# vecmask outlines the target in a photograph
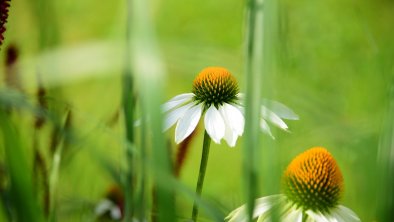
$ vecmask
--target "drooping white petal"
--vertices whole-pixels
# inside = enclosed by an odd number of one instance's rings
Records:
[[[220,140],[224,137],[225,131],[225,124],[223,119],[216,107],[212,105],[206,112],[204,120],[205,128],[207,132],[214,142],[220,144]]]
[[[287,124],[276,114],[264,106],[261,106],[261,114],[263,118],[271,122],[278,127],[284,130],[287,130],[288,128]]]
[[[112,208],[110,212],[111,216],[112,219],[115,220],[120,220],[122,218],[122,214],[120,208],[117,206],[116,206]]]
[[[308,210],[305,212],[308,216],[308,220],[306,221],[315,222],[331,222],[328,217],[319,212],[315,212],[311,210]]]
[[[256,199],[254,212],[253,213],[253,218],[257,218],[258,216],[258,221],[269,221],[269,214],[271,209],[275,206],[277,206],[283,204],[285,200],[286,200],[284,195],[270,195],[272,196],[261,197],[263,198]],[[242,206],[236,209],[229,214],[225,219],[229,222],[246,222],[247,220],[247,216],[246,205],[242,205]]]
[[[193,132],[197,125],[201,116],[202,112],[202,106],[203,105],[199,104],[192,107],[186,111],[182,118],[180,118],[177,124],[175,132],[175,142],[178,143],[182,142],[183,140]]]
[[[245,114],[245,108],[243,106],[239,105],[233,105],[237,108],[238,108],[243,115]]]
[[[225,105],[219,107],[219,111],[221,115],[223,118],[225,125],[225,131],[224,138],[227,143],[230,147],[234,147],[236,143],[237,138],[243,134],[244,126],[244,118],[240,110],[237,108],[229,104],[223,104]]]
[[[165,117],[163,131],[165,131],[167,130],[176,123],[179,119],[183,117],[187,110],[188,111],[194,104],[192,103],[190,103],[183,106],[177,108],[168,113]]]
[[[237,133],[237,135],[241,136],[243,134],[244,128],[244,121],[245,123],[244,117],[240,110],[236,107],[232,105],[228,104],[224,104],[218,108],[224,120],[230,127],[233,131]]]
[[[299,116],[292,110],[283,104],[276,101],[271,100],[263,99],[263,105],[269,109],[281,118],[285,119],[294,120],[298,120],[299,118]]]
[[[340,222],[359,222],[361,221],[359,217],[350,209],[344,206],[340,205],[338,207],[334,209],[332,213],[335,218]]]
[[[165,112],[166,112],[184,103],[189,102],[193,99],[194,95],[193,93],[184,93],[186,94],[181,94],[174,97],[162,105],[162,111]]]
[[[238,136],[225,122],[226,127],[225,125],[225,133],[223,139],[224,137],[224,139],[230,147],[234,147],[236,144],[236,143]]]
[[[269,126],[266,121],[262,118],[260,120],[260,127],[262,131],[270,136],[271,136],[272,139],[276,139],[275,138],[272,134]]]
[[[246,212],[246,206],[244,205],[232,211],[225,219],[225,221],[232,222],[246,222],[246,217],[247,219]]]
[[[107,199],[104,199],[100,201],[97,205],[95,209],[95,214],[99,216],[103,215],[105,213],[114,207],[116,207],[116,205],[111,201]]]
[[[284,222],[302,222],[302,218],[303,214],[302,216],[303,213],[301,209],[299,209],[291,208],[293,209],[289,211],[288,214],[285,215],[282,220]]]
[[[283,199],[282,195],[270,195],[272,196],[268,196],[261,198],[257,199],[255,204],[255,208],[253,214],[253,218],[259,217],[263,218],[268,211],[272,209],[273,206],[276,206],[280,204]]]

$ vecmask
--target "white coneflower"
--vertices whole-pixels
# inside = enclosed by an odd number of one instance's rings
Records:
[[[205,114],[204,119],[205,131],[203,145],[202,154],[196,191],[197,196],[201,195],[207,164],[211,139],[216,143],[220,143],[223,138],[229,146],[234,147],[238,137],[242,135],[244,130],[243,99],[243,95],[239,93],[238,82],[227,69],[220,67],[209,67],[204,69],[198,74],[193,83],[192,93],[187,93],[176,96],[163,105],[163,110],[166,114],[164,129],[165,130],[176,124],[175,135],[175,142],[180,143],[190,135],[195,129],[198,124],[201,117]],[[289,119],[298,119],[297,115],[285,106],[274,101],[269,108],[274,107],[278,108],[279,112],[274,112],[263,105],[261,109],[261,116],[260,121],[262,130],[272,136],[268,125],[266,121],[267,120],[282,129],[287,130],[287,124],[280,118]],[[192,221],[196,221],[198,214],[198,205],[196,201],[193,206]]]
[[[175,143],[181,143],[185,138],[191,134],[196,127],[202,115],[205,113],[204,122],[206,131],[215,143],[220,143],[221,139],[225,140],[229,146],[234,147],[238,137],[242,135],[244,130],[243,99],[243,95],[239,93],[238,82],[227,69],[220,67],[209,67],[202,70],[195,79],[193,83],[192,93],[181,94],[174,97],[163,105],[163,109],[166,114],[164,129],[165,131],[176,123],[175,136]],[[298,116],[284,105],[273,101],[272,107],[280,110],[277,112],[273,112],[262,104],[260,124],[263,131],[272,136],[270,129],[266,121],[268,121],[282,129],[287,130],[287,124],[280,118],[297,120]]]
[[[124,210],[124,195],[120,188],[117,186],[112,186],[108,191],[106,194],[105,198],[101,199],[94,209],[95,215],[99,218],[103,217],[104,218],[115,221],[119,221],[123,218]]]
[[[299,155],[291,162],[283,176],[284,194],[274,195],[257,199],[253,217],[258,219],[259,222],[270,221],[270,216],[275,208],[280,221],[289,222],[356,222],[360,221],[357,215],[350,209],[338,203],[343,191],[343,178],[340,170],[335,160],[326,149],[319,147],[315,147]],[[246,207],[245,205],[234,210],[227,216],[226,220],[230,222],[247,222]]]

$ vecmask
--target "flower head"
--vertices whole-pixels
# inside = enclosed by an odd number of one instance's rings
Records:
[[[328,151],[323,148],[317,147],[318,148],[313,148],[299,155],[291,162],[286,171],[283,178],[286,196],[296,205],[306,210],[310,210],[324,212],[328,212],[329,210],[337,205],[343,190],[343,178],[339,168],[335,160]]]
[[[243,102],[243,96],[239,91],[237,80],[227,69],[220,67],[207,67],[199,73],[193,82],[192,89],[192,93],[187,93],[176,96],[163,105],[163,110],[166,114],[164,129],[165,130],[176,124],[175,137],[175,142],[180,143],[194,131],[202,115],[205,114],[204,119],[205,129],[214,142],[219,143],[223,138],[231,147],[235,146],[237,138],[243,134],[244,127]],[[281,118],[288,119],[298,119],[298,116],[285,106],[276,102],[272,102],[272,108],[276,108],[280,111],[277,113],[269,109],[263,105],[261,109],[261,127],[263,131],[272,136],[268,125],[266,121],[267,120],[282,129],[286,130],[287,126]]]
[[[343,191],[343,178],[339,168],[335,160],[327,150],[321,147],[316,147],[310,149],[296,157],[289,165],[283,176],[284,194],[282,194],[259,198],[256,202],[254,217],[258,217],[260,221],[269,221],[269,214],[274,207],[280,206],[279,211],[281,221],[302,221],[303,218],[310,222],[332,221],[347,222],[355,222],[360,220],[354,212],[338,203]],[[231,212],[227,219],[232,222],[246,221],[245,209],[245,205]]]
[[[194,94],[194,100],[198,103],[203,103],[206,110],[213,104],[217,109],[225,103],[229,104],[237,102],[237,96],[239,92],[237,80],[233,77],[229,71],[224,68],[218,67],[208,67],[200,72],[195,79],[193,83],[193,87],[192,91]]]

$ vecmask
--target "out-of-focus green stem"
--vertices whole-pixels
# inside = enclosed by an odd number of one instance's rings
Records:
[[[246,74],[246,79],[245,124],[245,144],[243,156],[244,190],[246,197],[247,212],[249,221],[252,221],[254,206],[254,202],[256,195],[257,183],[256,150],[259,149],[259,136],[258,138],[259,126],[259,117],[260,79],[260,70],[256,66],[257,59],[255,49],[260,50],[256,46],[255,32],[256,28],[257,0],[249,0],[247,7],[247,27],[246,66],[245,70]],[[262,42],[262,39],[257,40]]]
[[[155,189],[157,208],[155,215],[159,222],[176,221],[175,215],[174,188],[163,182],[164,178],[173,178],[172,172],[171,157],[162,129],[163,127],[163,115],[161,107],[163,92],[162,86],[164,79],[163,79],[165,72],[163,62],[160,56],[154,33],[154,28],[151,21],[149,5],[150,1],[144,0],[130,0],[129,15],[133,16],[130,20],[131,36],[131,42],[130,49],[132,53],[131,61],[133,71],[136,75],[140,92],[141,105],[147,110],[141,115],[146,115],[146,136],[149,136],[150,144],[152,148],[153,176],[153,185]]]
[[[388,98],[388,108],[383,131],[380,142],[379,146],[377,164],[377,170],[374,172],[379,172],[379,182],[378,186],[380,187],[377,194],[378,201],[377,199],[378,206],[377,215],[379,219],[378,221],[391,221],[394,217],[393,206],[394,208],[394,191],[393,187],[394,179],[393,174],[394,176],[394,78],[392,83]]]
[[[134,188],[133,187],[134,181],[134,160],[132,148],[134,144],[134,115],[135,103],[133,93],[133,81],[132,70],[130,65],[131,57],[131,38],[132,0],[127,0],[127,15],[126,38],[125,67],[125,69],[122,78],[122,101],[126,133],[126,143],[125,147],[126,165],[126,174],[123,181],[124,182],[125,204],[125,220],[132,220],[134,206],[133,208]]]
[[[51,171],[49,177],[49,191],[50,201],[51,199],[49,206],[49,221],[55,221],[56,214],[54,213],[56,212],[55,205],[54,201],[56,196],[56,188],[59,175],[59,171],[61,159],[63,148],[63,144],[59,144],[55,151],[53,155],[52,162]]]
[[[211,139],[206,130],[204,134],[203,145],[202,155],[201,159],[199,173],[196,189],[196,194],[199,198],[200,197],[202,192],[205,175],[208,161],[210,147]],[[197,201],[194,201],[192,215],[192,221],[196,222],[198,217],[199,207]]]

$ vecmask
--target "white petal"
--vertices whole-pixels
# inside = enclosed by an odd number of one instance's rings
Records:
[[[240,136],[243,134],[244,124],[244,118],[240,110],[234,106],[233,106],[229,104],[223,104],[225,105],[219,107],[219,111],[222,116],[225,123],[225,131],[224,138],[227,143],[230,147],[234,147],[236,143],[238,136]]]
[[[260,127],[262,131],[270,136],[271,136],[272,139],[276,139],[275,138],[272,134],[269,126],[266,121],[262,118],[260,120]]]
[[[307,221],[322,222],[330,222],[329,218],[326,216],[320,213],[311,211],[312,210],[308,210],[307,212],[306,210],[306,213],[310,219],[310,220]]]
[[[280,204],[284,201],[284,196],[282,195],[272,195],[270,196],[264,197],[257,199],[256,199],[254,212],[253,213],[253,218],[255,218],[259,217],[259,220],[264,219],[266,214],[269,213],[273,206],[276,206]],[[236,209],[229,214],[225,219],[229,222],[246,222],[247,220],[246,205],[242,205],[242,206]]]
[[[292,211],[294,212],[292,216],[294,217],[289,219],[292,221],[298,222],[302,222],[302,220],[303,212],[299,209],[299,210]]]
[[[189,110],[194,104],[192,103],[190,103],[183,106],[177,108],[168,113],[165,117],[165,120],[163,130],[164,131],[168,130],[168,129],[176,123],[179,119],[183,117],[187,110]]]
[[[277,204],[276,202],[275,204],[276,198],[273,199],[274,196],[267,196],[269,197],[265,197],[257,199],[257,203],[256,203],[253,215],[253,218],[264,216],[273,206]]]
[[[174,97],[162,105],[162,111],[165,112],[166,112],[184,103],[191,101],[194,95],[193,93],[184,93],[186,94],[181,94]]]
[[[111,201],[107,199],[104,199],[100,201],[97,205],[95,209],[95,214],[99,216],[103,215],[105,213],[111,209],[111,208],[115,207],[115,204]]]
[[[242,207],[237,208],[231,212],[230,213],[225,219],[225,221],[230,222],[246,222],[246,216],[245,205],[241,206]]]
[[[234,147],[236,144],[236,143],[238,136],[230,127],[226,125],[225,128],[225,133],[223,138],[224,138],[227,143],[230,147]]]
[[[119,207],[116,206],[112,208],[110,212],[111,216],[112,219],[115,220],[120,220],[122,216],[121,209],[120,211]]]
[[[237,135],[241,136],[243,134],[244,128],[244,121],[245,123],[244,117],[240,110],[234,106],[229,104],[225,104],[218,108],[225,122],[229,125],[231,129],[237,133]]]
[[[282,216],[281,221],[286,222],[302,222],[302,215],[303,213],[301,209],[297,209],[294,207],[290,207],[284,215]]]
[[[353,211],[346,207],[341,205],[340,205],[335,209],[334,209],[332,213],[335,215],[336,215],[336,219],[341,222],[357,222],[361,221],[360,219]]]
[[[178,143],[182,142],[183,140],[193,132],[197,125],[201,116],[202,112],[202,105],[200,104],[192,107],[188,110],[185,113],[182,118],[178,121],[175,132],[175,142]]]
[[[268,120],[278,127],[284,130],[287,130],[288,128],[286,124],[278,115],[271,111],[269,109],[262,105],[261,108],[261,114],[264,119]]]
[[[220,140],[224,137],[225,131],[225,126],[224,121],[218,110],[217,110],[215,106],[211,105],[206,112],[204,120],[205,128],[207,132],[214,142],[220,144]]]
[[[245,114],[245,108],[243,106],[239,105],[235,105],[236,109],[237,107],[241,112],[244,117]]]
[[[292,120],[298,120],[299,118],[299,116],[293,111],[289,108],[283,104],[276,101],[264,99],[263,101],[263,105],[266,107],[267,107],[273,112],[277,114],[280,118]]]

